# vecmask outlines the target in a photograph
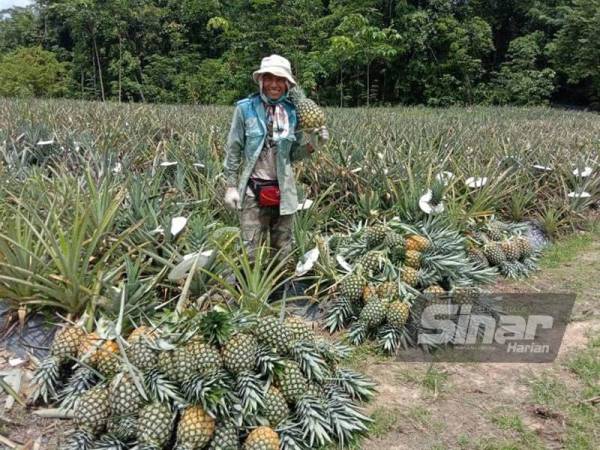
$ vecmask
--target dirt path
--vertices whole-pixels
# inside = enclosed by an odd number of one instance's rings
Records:
[[[577,293],[574,320],[568,327],[557,361],[546,364],[496,364],[404,363],[369,355],[358,367],[364,368],[380,384],[379,395],[368,408],[375,420],[370,438],[354,447],[366,450],[397,449],[502,449],[563,448],[567,447],[569,417],[559,410],[551,410],[538,402],[544,394],[553,395],[555,389],[576,393],[581,391],[580,381],[568,366],[569,361],[586,347],[590,336],[600,335],[600,241],[596,241],[575,259],[559,267],[544,269],[526,281],[498,283],[494,288],[506,292],[546,292],[573,291]],[[589,448],[583,444],[572,448]]]

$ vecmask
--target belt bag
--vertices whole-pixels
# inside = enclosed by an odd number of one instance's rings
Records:
[[[277,180],[264,180],[253,178],[251,178],[249,185],[257,200],[260,207],[278,207],[280,204],[280,189]]]

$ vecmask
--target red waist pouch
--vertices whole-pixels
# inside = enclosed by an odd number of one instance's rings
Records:
[[[280,191],[277,180],[268,180],[250,179],[250,185],[251,189],[254,193],[260,207],[278,207],[280,204]]]

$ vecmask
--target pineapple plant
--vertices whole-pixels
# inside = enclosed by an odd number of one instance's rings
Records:
[[[291,331],[286,327],[275,317],[267,317],[262,318],[255,330],[258,340],[262,343],[273,349],[280,354],[285,354],[289,349],[290,344],[293,338]]]
[[[108,422],[111,411],[111,405],[109,399],[109,390],[104,386],[98,385],[83,393],[77,402],[74,415],[75,421],[79,429],[88,431],[93,434],[97,434],[104,430]]]
[[[243,450],[279,450],[280,446],[280,441],[279,436],[276,431],[271,428],[264,426],[262,426],[255,429],[249,434],[244,443]]]
[[[386,319],[389,324],[399,329],[405,326],[409,318],[410,310],[410,306],[408,303],[401,301],[395,301],[388,306],[386,313]]]
[[[271,385],[265,395],[264,401],[263,414],[270,426],[275,427],[291,413],[285,398],[278,388]]]
[[[352,302],[360,302],[363,290],[366,285],[366,280],[362,276],[358,274],[353,272],[341,280],[339,287],[339,292],[340,296],[345,298]]]
[[[415,234],[411,234],[405,237],[405,246],[406,250],[413,250],[422,253],[430,247],[430,241],[426,237],[419,235]]]
[[[169,405],[161,403],[155,402],[145,406],[140,410],[137,422],[136,436],[138,444],[144,446],[150,450],[157,450],[161,449],[166,445],[170,438],[172,429],[174,416]]]
[[[206,413],[203,409],[198,406],[189,406],[183,412],[177,427],[177,442],[174,450],[194,450],[204,448],[211,440],[215,432],[215,420]]]
[[[254,336],[240,333],[230,338],[222,349],[223,363],[225,368],[235,374],[245,371],[250,371],[254,369],[256,362],[256,356],[258,344],[256,339]]]
[[[295,361],[287,360],[282,362],[282,366],[276,374],[276,384],[285,399],[290,403],[294,403],[298,400],[305,394],[308,387],[308,381],[304,376],[298,364]]]
[[[298,86],[294,86],[289,92],[289,97],[296,107],[296,111],[298,116],[298,127],[302,130],[307,130],[319,128],[325,125],[325,115],[323,110],[312,100],[307,97],[302,89]]]

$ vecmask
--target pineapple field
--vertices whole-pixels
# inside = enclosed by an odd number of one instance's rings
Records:
[[[20,422],[40,420],[53,427],[39,448],[82,449],[198,449],[426,448],[547,448],[552,439],[526,434],[527,425],[514,420],[515,403],[502,393],[498,409],[509,404],[512,412],[496,411],[488,423],[519,435],[517,444],[502,446],[468,438],[472,426],[436,442],[440,422],[452,423],[457,410],[482,401],[469,391],[465,380],[485,378],[487,369],[500,385],[512,371],[501,365],[461,366],[399,363],[396,357],[416,349],[432,355],[444,349],[418,344],[422,311],[431,305],[442,315],[453,305],[470,305],[474,311],[490,310],[486,292],[574,290],[587,300],[583,311],[598,311],[593,292],[561,280],[562,263],[571,263],[565,243],[597,234],[597,209],[600,196],[600,118],[597,114],[544,108],[418,108],[324,109],[309,103],[304,121],[326,121],[332,137],[327,146],[295,166],[300,205],[294,219],[294,252],[282,259],[263,246],[250,256],[240,241],[238,215],[224,206],[223,149],[233,111],[232,107],[156,105],[1,99],[0,108],[0,307],[6,367],[0,367],[7,402],[23,412],[22,418],[1,420],[0,437],[8,448],[18,448]],[[561,437],[560,445],[583,449],[597,419],[598,371],[573,371],[585,381],[583,395],[592,418],[565,407],[585,437]],[[532,389],[542,397],[545,372],[516,364],[514,372],[532,379]],[[541,414],[559,423],[557,404],[547,401]],[[598,274],[597,253],[590,253],[592,269],[580,271],[591,280]],[[592,339],[585,363],[596,368],[598,355]],[[33,324],[44,342],[28,344],[27,333]],[[431,416],[437,400],[445,417]],[[448,377],[461,379],[449,393]],[[549,258],[559,261],[550,276]],[[578,250],[592,252],[593,240]]]

